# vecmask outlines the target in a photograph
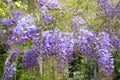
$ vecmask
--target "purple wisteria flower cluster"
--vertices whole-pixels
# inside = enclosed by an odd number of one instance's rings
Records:
[[[41,10],[41,18],[39,22],[41,27],[42,24],[42,26],[41,30],[39,26],[39,25],[36,24],[37,22],[36,18],[35,18],[30,15],[23,16],[18,12],[12,14],[14,19],[9,20],[7,19],[3,19],[0,21],[0,25],[7,27],[11,27],[10,31],[11,33],[7,40],[7,45],[11,48],[19,46],[22,47],[26,46],[28,49],[30,46],[30,49],[24,50],[20,52],[24,52],[23,53],[22,58],[22,65],[23,69],[27,69],[29,70],[35,68],[39,69],[41,64],[39,62],[39,54],[41,58],[42,56],[43,61],[49,60],[52,56],[55,56],[55,58],[58,62],[59,63],[58,68],[61,70],[65,68],[68,63],[72,60],[72,56],[74,52],[74,48],[76,45],[79,49],[79,52],[88,58],[88,60],[92,60],[97,62],[99,67],[105,76],[110,77],[111,77],[114,71],[114,60],[112,56],[112,52],[120,50],[120,41],[118,37],[116,36],[109,35],[109,34],[103,31],[99,32],[97,32],[90,30],[80,29],[79,31],[79,26],[88,24],[80,19],[83,19],[77,16],[74,17],[72,27],[76,29],[76,30],[75,34],[73,30],[73,32],[65,31],[67,32],[60,31],[60,29],[59,28],[55,28],[50,30],[42,30],[45,28],[42,27],[47,26],[46,27],[56,19],[50,14],[50,11],[61,10],[58,0],[33,0],[33,2],[36,2],[39,6]],[[16,61],[20,51],[19,50],[14,50],[14,52],[10,55],[10,59],[8,61],[5,66],[5,69],[3,75],[3,79],[1,80],[9,80],[13,77],[16,70]],[[100,8],[104,10],[106,16],[111,16],[115,15],[120,16],[119,8],[118,6],[114,12],[115,8],[112,1],[104,0],[98,0],[96,1],[100,4]],[[6,33],[6,32],[7,31],[3,32]]]
[[[74,34],[71,32],[62,32],[57,28],[53,29],[55,30],[51,30],[43,31],[42,36],[42,53],[43,61],[47,60],[54,55],[59,62],[61,68],[63,68],[71,61],[73,52],[74,52],[74,46],[77,45],[79,49],[79,52],[88,57],[88,59],[97,61],[100,68],[103,73],[107,75],[104,76],[112,76],[112,74],[114,70],[114,60],[112,56],[112,53],[116,48],[117,45],[118,50],[120,46],[117,44],[113,44],[116,40],[117,39],[119,43],[119,41],[116,37],[116,39],[111,39],[111,36],[108,34],[104,32],[98,33],[93,32],[93,31],[81,29],[80,30],[78,34],[77,39],[75,39]],[[39,68],[39,64],[40,65],[38,61],[38,57],[40,53],[39,50],[39,46],[38,48],[34,46],[35,47],[31,47],[31,48],[29,51],[25,51],[23,55],[23,61],[22,59],[23,68],[26,69],[30,69],[35,67]]]
[[[49,10],[45,7],[43,7],[42,10],[42,20],[41,18],[40,22],[46,25],[50,24],[51,23],[55,20],[52,15],[49,14]]]
[[[42,19],[41,17],[40,22],[41,23],[45,25],[47,25],[53,22],[55,19],[50,13],[51,11],[60,10],[61,10],[58,0],[42,0],[36,1],[38,0],[34,0],[32,1],[36,2],[41,9],[42,14],[41,12],[42,16]]]
[[[59,61],[62,68],[64,68],[64,66],[68,63],[69,63],[72,58],[72,55],[74,50],[73,46],[74,48],[74,44],[73,33],[67,32],[59,32],[61,31],[57,28],[53,29],[55,30],[44,31],[43,33],[43,37],[42,35],[43,39],[43,44],[42,48],[44,49],[42,49],[43,53],[42,51],[43,57],[43,59],[47,59],[53,55],[55,55],[57,60]]]
[[[112,56],[112,52],[114,52],[115,45],[112,45],[111,42],[110,35],[104,32],[98,33],[93,32],[88,30],[80,29],[78,37],[78,45],[80,53],[81,53],[86,56],[89,60],[94,60],[98,62],[98,65],[101,70],[105,76],[110,77],[111,77],[114,70],[114,60]]]
[[[120,8],[119,3],[117,3],[119,4],[115,6],[113,0],[97,0],[98,4],[99,4],[99,8],[105,11],[105,14],[108,18],[110,16],[111,17],[115,16],[119,17],[120,15],[120,10],[119,6]]]
[[[8,39],[8,45],[11,46],[17,43],[18,44],[23,44],[27,41],[36,42],[34,43],[39,43],[39,36],[38,38],[39,34],[38,35],[37,31],[38,30],[35,24],[34,23],[34,18],[32,18],[32,17],[28,15],[29,16],[26,16],[17,21],[17,25],[16,25],[14,29],[13,27],[12,34],[12,35],[10,39]]]
[[[28,52],[28,50],[24,51],[24,53],[22,59],[22,65],[24,69],[29,69],[27,70],[37,68],[39,69],[39,57],[38,59],[40,52],[39,54],[39,50],[36,46],[32,46]]]
[[[16,64],[13,64],[9,62],[7,62],[6,66],[5,64],[5,69],[3,73],[3,77],[2,80],[11,80],[11,79],[14,75],[14,74],[16,71]]]
[[[12,20],[10,16],[8,18],[4,18],[0,20],[0,25],[4,26],[10,28],[8,27],[16,26],[18,20],[21,19],[22,15],[22,12],[18,11],[14,12],[12,14]]]
[[[105,11],[105,15],[108,16],[114,16],[114,8],[115,8],[112,0],[111,1],[107,0],[97,0],[98,4],[100,5],[99,8],[104,10]]]
[[[60,10],[61,9],[59,4],[58,0],[33,0],[33,2],[36,2],[39,6],[40,7],[45,7],[49,10]]]
[[[5,68],[3,74],[2,80],[11,80],[11,79],[14,75],[14,74],[16,71],[16,64],[17,58],[20,52],[21,51],[17,49],[16,48],[12,54],[11,54],[9,59],[6,63]]]
[[[7,27],[13,26],[14,24],[14,20],[9,20],[5,18],[1,20],[0,21],[0,25]]]

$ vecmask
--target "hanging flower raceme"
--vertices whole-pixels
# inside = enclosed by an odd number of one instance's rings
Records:
[[[53,19],[52,15],[49,14],[49,10],[46,9],[46,7],[43,7],[42,10],[42,19],[39,21],[42,23],[46,25],[47,25],[53,22],[54,21],[54,17]]]
[[[104,75],[105,76],[109,78],[111,78],[113,74],[114,68],[114,60],[110,51],[105,49],[101,49],[95,53],[97,54],[96,57],[97,55],[98,65]]]
[[[10,27],[14,25],[14,20],[9,20],[5,18],[1,20],[0,21],[0,25],[7,27]]]
[[[109,36],[111,37],[111,41],[110,42],[114,47],[114,51],[120,51],[120,41],[118,37],[116,36]]]
[[[39,33],[38,35],[37,30],[38,29],[34,24],[34,20],[35,22],[34,18],[31,17],[31,16],[27,16],[22,18],[17,22],[17,24],[15,28],[14,27],[12,31],[12,35],[10,39],[10,40],[8,40],[9,42],[11,39],[12,43],[11,45],[15,44],[13,43],[23,44],[27,41],[36,42],[34,43],[39,43],[39,38],[38,37]]]
[[[49,31],[44,31],[42,34],[42,39],[43,37],[42,41],[43,39],[42,43],[43,41],[42,46],[42,52],[43,58],[44,60],[48,58],[54,54],[57,54],[56,43],[55,38],[53,34],[53,31],[51,30],[47,30]]]
[[[35,68],[39,69],[39,57],[38,59],[39,55],[39,49],[35,46],[33,46],[29,49],[31,50],[28,50],[24,51],[24,53],[22,59],[22,63],[23,69],[29,69],[27,70],[31,69],[34,69]]]
[[[86,24],[87,24],[85,20],[78,16],[74,16],[72,26],[73,30],[75,27],[76,32],[78,32],[79,28],[79,26],[86,26]]]
[[[79,51],[85,55],[89,58],[91,58],[89,59],[93,58],[94,54],[93,53],[93,48],[91,48],[95,45],[91,43],[95,42],[92,40],[94,40],[94,36],[93,32],[92,32],[88,30],[80,29],[80,31],[78,35],[78,43]]]
[[[48,0],[47,5],[46,6],[48,10],[60,10],[61,9],[59,4],[58,0]]]
[[[33,2],[35,2],[39,5],[37,6],[44,7],[45,7],[49,10],[60,10],[61,9],[59,4],[58,0],[33,0]]]
[[[72,61],[71,60],[72,57],[71,57],[73,53],[74,49],[73,46],[74,48],[74,40],[73,33],[65,32],[59,32],[58,37],[58,44],[59,52],[61,53],[58,54],[59,56],[60,61],[61,59],[60,63],[61,61],[61,66],[63,69],[66,65],[67,64]]]
[[[42,45],[43,49],[42,48],[43,52],[43,59],[44,59],[48,58],[47,59],[53,55],[55,55],[57,60],[59,60],[60,64],[60,67],[64,68],[65,65],[69,62],[70,62],[70,61],[72,58],[72,56],[74,49],[73,50],[74,44],[73,33],[65,32],[59,32],[61,31],[57,28],[55,28],[53,32],[53,30],[48,31],[44,31],[43,34],[43,47]]]
[[[73,19],[72,29],[73,28],[77,29],[76,30],[76,32],[78,32],[79,22],[79,17],[75,16]]]
[[[115,15],[114,12],[115,6],[114,8],[113,1],[114,0],[97,0],[100,10],[101,9],[105,11],[105,15],[107,16],[111,16],[111,17]]]
[[[114,62],[111,52],[113,52],[113,48],[114,48],[112,44],[110,42],[111,40],[109,34],[105,33],[106,32],[101,32],[96,35],[96,34],[91,31],[82,29],[80,29],[80,32],[78,38],[78,45],[80,53],[81,53],[87,57],[89,58],[87,59],[92,59],[93,61],[93,59],[98,61],[98,63],[99,67],[105,76],[110,77],[112,77],[112,74],[114,70]]]
[[[20,52],[20,50],[16,50],[18,49],[14,50],[15,51],[11,54],[9,59],[6,63],[5,68],[3,74],[2,80],[11,80],[12,76],[13,77],[16,70],[16,64],[17,66],[16,61],[18,56]]]
[[[16,64],[13,64],[9,62],[7,62],[7,64],[5,66],[5,70],[4,71],[2,80],[11,80],[11,79],[14,75],[14,74],[16,71]]]

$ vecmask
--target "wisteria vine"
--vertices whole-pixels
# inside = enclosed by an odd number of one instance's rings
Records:
[[[41,9],[41,13],[42,17],[39,21],[34,17],[30,15],[24,15],[19,12],[20,13],[13,13],[13,18],[11,19],[6,19],[8,18],[3,19],[0,21],[0,25],[3,26],[8,29],[11,33],[7,38],[6,43],[8,47],[9,50],[14,47],[18,46],[22,46],[27,45],[28,49],[22,51],[18,50],[15,49],[13,53],[10,54],[10,58],[9,59],[6,63],[4,71],[2,80],[9,80],[13,77],[16,70],[16,62],[15,62],[20,53],[22,54],[22,63],[23,69],[31,69],[36,68],[40,69],[39,59],[39,55],[42,55],[43,62],[47,60],[54,55],[57,61],[58,59],[61,71],[72,59],[72,54],[74,54],[74,47],[77,46],[79,50],[78,54],[79,53],[80,53],[87,57],[89,60],[93,60],[97,62],[99,67],[103,73],[106,77],[110,77],[113,75],[114,69],[114,60],[112,56],[112,52],[113,53],[120,50],[120,42],[119,37],[115,36],[113,36],[103,31],[99,32],[96,32],[91,30],[83,29],[79,29],[80,24],[81,25],[86,25],[86,22],[79,22],[78,16],[74,16],[72,28],[76,28],[76,32],[72,32],[68,31],[64,32],[62,30],[61,32],[59,28],[54,28],[54,30],[44,30],[44,28],[43,27],[48,25],[54,21],[57,20],[48,12],[52,11],[57,10],[62,10],[57,0],[53,1],[51,0],[45,1],[47,0],[33,0],[33,2],[37,3],[39,8]],[[114,10],[115,8],[112,2],[108,2],[108,0],[97,0],[98,4],[100,5],[99,8],[105,10],[105,16],[111,16],[115,15],[120,16],[119,6]],[[2,38],[6,32],[4,29],[4,34],[2,34]],[[36,24],[36,23],[43,24],[40,26]]]

